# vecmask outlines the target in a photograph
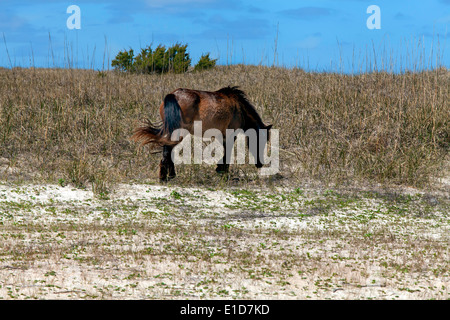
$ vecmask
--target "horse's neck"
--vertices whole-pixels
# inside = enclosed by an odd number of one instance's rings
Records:
[[[258,129],[262,128],[262,124],[250,114],[246,111],[244,106],[241,106],[241,117],[242,121],[241,125],[244,130],[251,129],[260,130]]]

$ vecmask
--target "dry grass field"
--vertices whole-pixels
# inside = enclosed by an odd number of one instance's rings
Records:
[[[0,268],[0,299],[395,299],[448,299],[450,295],[450,216],[449,212],[450,72],[443,68],[430,71],[395,74],[384,72],[359,74],[315,73],[276,67],[234,65],[217,67],[200,73],[144,75],[69,69],[0,69]],[[229,177],[218,176],[213,165],[177,165],[177,178],[161,185],[156,176],[161,153],[147,148],[140,149],[128,139],[144,118],[158,119],[157,107],[167,93],[179,87],[213,90],[229,85],[239,85],[247,94],[266,123],[271,123],[280,133],[280,173],[262,177],[252,165],[232,165]]]
[[[129,139],[134,128],[144,118],[159,119],[157,107],[167,93],[179,87],[213,90],[229,85],[238,85],[246,92],[266,123],[272,123],[280,132],[280,143],[283,167],[280,173],[283,178],[291,177],[293,181],[300,182],[310,179],[324,183],[345,183],[357,181],[425,187],[431,178],[444,174],[443,165],[449,149],[449,118],[450,74],[445,68],[427,72],[402,74],[374,73],[354,76],[328,73],[306,73],[301,70],[237,65],[198,73],[155,75],[136,75],[69,69],[26,69],[0,70],[0,156],[9,160],[12,167],[20,167],[21,174],[13,178],[2,172],[2,179],[57,182],[61,179],[77,186],[93,185],[96,191],[106,190],[115,183],[156,178],[156,166],[161,155],[138,149]],[[180,169],[179,184],[218,184],[211,168],[189,166]],[[238,168],[252,181],[256,171],[251,168]]]

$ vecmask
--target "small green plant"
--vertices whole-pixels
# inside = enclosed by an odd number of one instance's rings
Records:
[[[176,191],[172,191],[171,194],[171,195],[173,198],[178,200],[182,198],[182,195]]]

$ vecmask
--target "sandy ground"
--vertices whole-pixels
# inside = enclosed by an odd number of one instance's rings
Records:
[[[421,192],[343,191],[300,188],[247,189],[210,189],[142,184],[118,185],[111,194],[98,198],[91,191],[53,185],[0,185],[0,299],[448,299],[450,294],[449,246],[450,241],[450,220],[448,196]]]

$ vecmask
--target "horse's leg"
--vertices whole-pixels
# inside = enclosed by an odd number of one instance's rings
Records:
[[[217,165],[216,172],[219,173],[228,173],[229,169],[229,163],[227,160],[227,154],[228,150],[226,146],[226,141],[223,142],[224,151],[224,155],[222,159]]]
[[[254,153],[253,157],[254,156],[256,160],[256,167],[259,168],[263,167],[264,163],[264,151],[265,145],[267,142],[267,134],[259,132],[257,134],[257,138],[256,155]],[[261,143],[261,139],[265,139],[262,141],[265,143]]]
[[[221,173],[228,173],[231,159],[231,155],[236,137],[233,135],[231,136],[226,138],[226,139],[223,143],[224,150],[224,154],[223,158],[218,164],[216,170],[216,172]]]
[[[163,146],[163,158],[161,161],[160,166],[159,179],[162,181],[166,181],[174,178],[176,175],[174,164],[171,157],[172,147],[173,146],[169,146],[165,145],[167,146]]]

